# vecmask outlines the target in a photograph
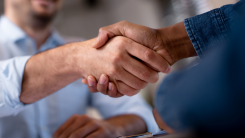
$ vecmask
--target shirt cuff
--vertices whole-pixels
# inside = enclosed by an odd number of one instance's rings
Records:
[[[184,23],[189,37],[199,57],[202,58],[206,55],[207,51],[215,44],[221,42],[225,37],[228,31],[224,18],[224,13],[218,8],[206,13],[196,16],[186,19],[185,19]]]
[[[22,82],[25,66],[30,57],[31,56],[27,56],[25,57],[19,57],[13,58],[8,60],[0,61],[0,112],[1,112],[0,116],[4,115],[2,114],[11,115],[16,115],[20,110],[20,109],[24,107],[24,104],[20,101],[19,97],[21,92]]]

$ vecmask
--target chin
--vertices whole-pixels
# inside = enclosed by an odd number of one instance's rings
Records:
[[[49,3],[42,3],[42,1],[34,1],[32,4],[32,8],[33,10],[36,14],[46,16],[55,14],[56,10],[56,8],[55,4],[51,2]]]

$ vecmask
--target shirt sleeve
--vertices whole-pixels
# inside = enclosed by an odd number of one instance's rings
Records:
[[[125,96],[118,98],[112,98],[108,96],[104,95],[100,93],[94,93],[93,95],[92,93],[92,98],[91,103],[93,108],[94,106],[100,113],[104,118],[108,118],[114,116],[122,114],[133,114],[137,115],[142,118],[145,122],[147,126],[148,130],[148,132],[150,132],[154,133],[159,131],[158,125],[156,123],[152,112],[152,108],[146,103],[140,95],[136,95],[132,97]]]
[[[200,58],[203,58],[210,49],[214,46],[216,46],[213,44],[221,43],[227,38],[231,32],[232,34],[231,26],[232,22],[237,18],[240,13],[241,9],[245,8],[244,0],[241,0],[241,1],[235,4],[231,5],[226,5],[220,8],[218,8],[203,14],[189,18],[184,21],[186,30],[193,45],[197,53]]]
[[[15,115],[24,108],[24,104],[22,102],[21,103],[19,98],[21,91],[22,81],[24,70],[26,63],[30,57],[28,56],[24,57],[18,57],[6,60],[4,60],[0,61],[0,117]]]

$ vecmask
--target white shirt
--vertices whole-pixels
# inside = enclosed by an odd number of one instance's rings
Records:
[[[151,107],[144,101],[140,95],[129,97],[125,96],[120,98],[111,98],[100,93],[93,94],[89,92],[86,85],[82,84],[80,79],[74,82],[49,96],[48,96],[33,104],[25,105],[20,101],[19,96],[21,92],[22,77],[25,65],[31,55],[62,45],[64,42],[56,31],[54,32],[42,47],[38,51],[34,40],[26,35],[23,31],[6,17],[2,16],[0,19],[0,138],[33,138],[37,137],[46,138],[51,138],[54,132],[68,119],[74,114],[78,114],[82,115],[85,114],[88,107],[93,107],[97,109],[104,119],[121,114],[134,114],[143,118],[147,125],[149,132],[156,132],[159,130],[153,116]]]

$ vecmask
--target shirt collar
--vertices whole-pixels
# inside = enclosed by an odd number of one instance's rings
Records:
[[[7,39],[15,42],[22,39],[26,38],[27,36],[23,30],[21,29],[11,21],[5,16],[4,15],[0,17],[0,27],[2,31],[3,35],[5,35],[5,39],[6,37]]]
[[[61,37],[57,31],[53,30],[51,35],[50,36],[46,41],[41,47],[39,51],[41,51],[39,52],[43,51],[57,47],[57,46],[64,45],[65,43],[64,39]]]
[[[5,16],[4,15],[0,17],[0,27],[2,31],[1,33],[6,36],[4,37],[8,39],[8,41],[16,42],[15,43],[22,40],[31,39],[24,31],[11,21]],[[47,40],[41,47],[39,51],[43,51],[59,46],[64,44],[65,42],[62,38],[57,31],[53,30],[50,36]]]

